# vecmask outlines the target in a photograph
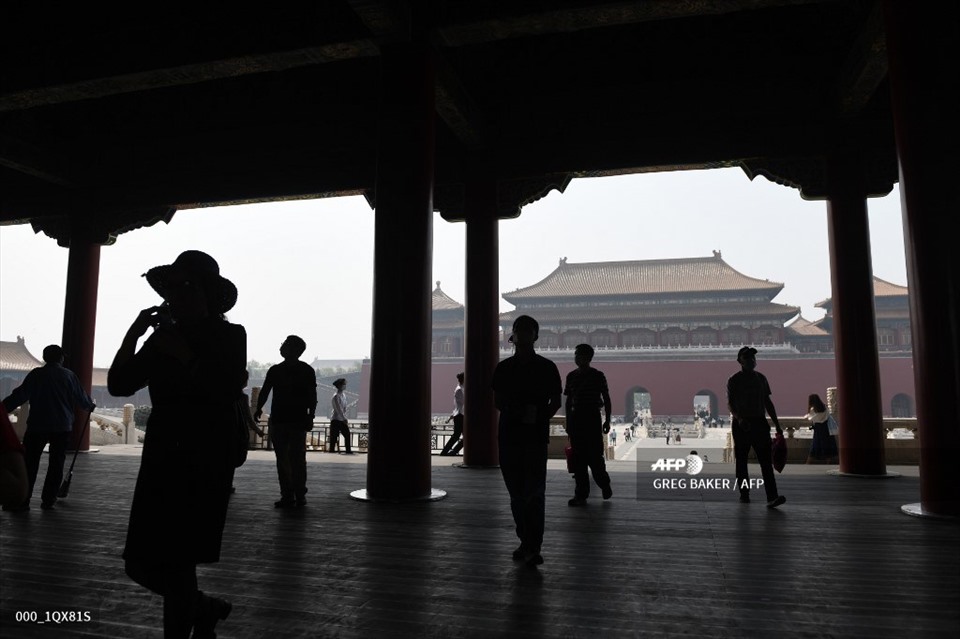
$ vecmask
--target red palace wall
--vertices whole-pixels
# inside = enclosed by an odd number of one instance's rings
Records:
[[[651,394],[651,410],[654,415],[693,415],[693,397],[707,390],[716,396],[720,415],[726,418],[726,380],[740,368],[735,361],[646,361],[620,362],[594,361],[595,367],[605,373],[609,384],[614,415],[624,416],[629,394],[640,387]],[[836,385],[835,360],[831,358],[815,359],[764,359],[762,352],[758,356],[758,370],[767,377],[773,393],[772,398],[778,413],[787,416],[805,415],[807,395],[817,392],[826,402],[826,388]],[[892,416],[891,404],[895,395],[904,394],[915,400],[912,357],[880,357],[882,407],[884,416]],[[436,415],[448,414],[453,408],[453,393],[456,386],[456,374],[464,369],[462,362],[434,362],[432,377],[432,412]],[[361,373],[359,411],[366,414],[369,404],[369,362],[364,362]],[[562,378],[575,367],[571,362],[557,362]]]

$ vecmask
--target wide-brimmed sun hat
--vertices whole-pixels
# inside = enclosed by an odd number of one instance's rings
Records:
[[[172,285],[181,284],[183,278],[194,278],[203,283],[204,291],[213,298],[210,301],[217,312],[222,314],[230,310],[236,304],[238,293],[236,286],[230,281],[220,275],[219,266],[215,259],[202,251],[190,250],[181,253],[172,264],[158,266],[150,269],[144,276],[152,288],[166,300]]]

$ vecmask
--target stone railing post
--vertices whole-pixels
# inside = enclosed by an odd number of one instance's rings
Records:
[[[122,422],[124,430],[123,442],[126,444],[137,444],[135,421],[134,423],[134,414],[135,408],[133,404],[128,403],[123,405],[123,411]]]
[[[839,404],[838,391],[837,387],[828,387],[826,392],[827,396],[826,401],[828,413],[832,415],[837,415],[839,411]]]

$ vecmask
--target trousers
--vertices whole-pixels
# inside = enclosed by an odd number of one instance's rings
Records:
[[[753,447],[760,467],[768,502],[779,496],[772,464],[770,426],[764,418],[750,420],[735,420],[732,426],[733,435],[737,486],[741,492],[749,489],[749,475],[747,465],[749,450]]]
[[[49,443],[49,463],[42,490],[41,498],[44,503],[52,503],[56,501],[63,478],[63,471],[66,455],[66,450],[72,435],[72,431],[52,432],[47,432],[32,430],[28,427],[23,440],[25,451],[25,460],[29,483],[28,501],[32,495],[39,471],[39,465],[44,447]]]

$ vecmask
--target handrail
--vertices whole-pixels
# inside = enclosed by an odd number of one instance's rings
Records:
[[[326,450],[329,437],[330,420],[315,420],[312,429],[305,433],[308,452],[322,452]],[[369,435],[369,421],[349,421],[351,444],[351,449],[360,453],[366,453],[368,449]],[[449,428],[443,427],[431,427],[431,451],[437,453],[442,450],[453,433],[452,424]],[[268,437],[262,437],[255,433],[251,433],[250,442],[250,449],[257,450],[272,450],[269,440],[269,426],[267,422],[261,422],[260,426]],[[343,445],[343,438],[341,435],[338,439],[338,447]]]

